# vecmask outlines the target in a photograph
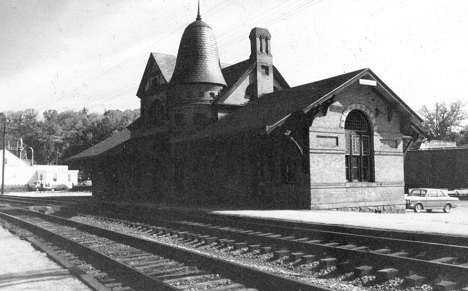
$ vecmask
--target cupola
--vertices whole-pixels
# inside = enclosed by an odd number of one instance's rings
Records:
[[[176,64],[173,75],[170,82],[171,84],[190,83],[205,83],[226,86],[226,82],[221,71],[220,63],[217,44],[212,28],[206,23],[202,21],[199,10],[196,21],[192,22],[185,30],[182,36],[177,56]]]

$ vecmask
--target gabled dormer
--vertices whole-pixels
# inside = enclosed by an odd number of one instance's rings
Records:
[[[158,128],[168,123],[167,110],[168,106],[167,95],[170,80],[173,72],[176,59],[175,56],[156,53],[151,53],[150,55],[145,69],[136,95],[140,100],[140,119],[137,127],[132,128],[132,133],[137,130],[143,133],[148,132],[152,132]]]
[[[150,55],[144,72],[136,95],[141,99],[149,95],[151,95],[163,90],[167,89],[167,85],[171,79],[175,64],[176,60],[176,56],[157,53],[151,53]]]

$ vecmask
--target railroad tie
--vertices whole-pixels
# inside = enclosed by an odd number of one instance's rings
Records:
[[[271,253],[272,251],[272,247],[267,246],[265,247],[260,247],[260,254],[264,254]]]
[[[302,237],[304,238],[295,239],[294,241],[301,242],[310,241],[310,238],[306,237]]]
[[[118,287],[112,288],[112,291],[131,291],[135,289],[131,289],[133,288],[127,286],[127,287],[120,286]]]
[[[455,282],[447,281],[442,281],[435,284],[433,290],[436,291],[451,291],[455,289],[456,283]]]
[[[407,257],[409,256],[408,252],[401,251],[401,252],[390,253],[389,255],[399,257]]]
[[[190,276],[197,275],[202,276],[207,275],[207,273],[203,271],[201,271],[197,269],[191,269],[193,270],[188,270],[183,272],[179,272],[175,274],[168,274],[156,276],[155,277],[161,280],[180,280],[184,278],[186,278],[186,276]]]
[[[387,254],[391,253],[391,249],[387,248],[382,248],[384,249],[379,249],[371,251],[374,253],[383,254]]]
[[[298,260],[300,259],[302,259],[300,258],[304,256],[304,253],[298,252],[294,252],[290,254],[289,255],[289,261],[293,262]]]
[[[339,248],[346,249],[355,249],[357,246],[353,244],[346,244],[348,245],[339,246]]]
[[[329,258],[324,258],[319,261],[320,262],[319,266],[322,268],[328,268],[336,265],[338,261],[336,258],[328,257]]]
[[[246,247],[247,245],[247,243],[245,242],[236,242],[238,243],[234,243],[234,250],[238,250]]]
[[[257,250],[259,250],[261,246],[262,245],[256,244],[252,245],[248,245],[248,251],[251,252]]]
[[[420,287],[426,279],[425,277],[414,274],[406,277],[405,277],[404,281],[404,285],[410,287]]]
[[[340,244],[335,242],[331,242],[329,243],[325,243],[321,245],[326,246],[333,247],[341,245]]]
[[[270,236],[275,234],[273,233],[258,233],[260,234],[255,234],[260,237],[265,237]]]
[[[348,261],[345,261],[341,262],[336,265],[337,269],[338,272],[343,273],[347,273],[353,271],[353,265]]]
[[[288,255],[291,252],[288,250],[281,249],[283,250],[274,251],[273,254],[273,258],[271,259],[276,260]]]
[[[311,244],[320,244],[323,242],[320,240],[310,240],[308,241],[304,241],[304,243]]]
[[[289,240],[292,241],[297,239],[293,236],[285,236],[287,237],[283,237],[279,239],[285,240]]]
[[[373,267],[365,265],[363,266],[355,267],[354,270],[354,275],[357,277],[361,277],[370,275],[371,271],[372,271]]]
[[[218,242],[218,237],[208,237],[204,239],[204,243],[208,245],[209,245],[216,242],[217,240]]]
[[[313,262],[315,258],[315,255],[307,254],[309,255],[305,255],[301,257],[301,263],[304,264],[309,264]]]
[[[436,259],[430,261],[432,262],[441,263],[450,264],[456,261],[459,258],[453,257],[443,257],[441,258]]]
[[[379,270],[376,273],[376,279],[378,282],[382,282],[394,279],[398,273],[398,270],[393,268],[387,268]]]

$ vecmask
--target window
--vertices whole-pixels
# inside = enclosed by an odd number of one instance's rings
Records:
[[[438,197],[438,191],[436,190],[429,190],[428,193],[428,197]]]
[[[41,173],[39,176],[39,180],[44,180],[43,176],[42,175]]]
[[[366,116],[360,110],[354,110],[349,113],[345,122],[346,146],[345,167],[346,165],[346,179],[349,181],[373,181],[373,167],[372,169],[373,158],[371,132]]]
[[[68,174],[68,182],[71,182],[71,174]]]
[[[54,174],[53,177],[53,182],[57,182],[57,174]]]
[[[261,66],[264,74],[267,75],[269,75],[269,66]]]

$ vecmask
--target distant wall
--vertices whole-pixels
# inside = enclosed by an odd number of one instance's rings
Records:
[[[412,151],[408,151],[406,155],[404,164],[405,176],[405,188],[425,187],[432,188],[446,188],[450,189],[457,188],[468,188],[468,148],[449,148],[445,149],[420,150]]]

